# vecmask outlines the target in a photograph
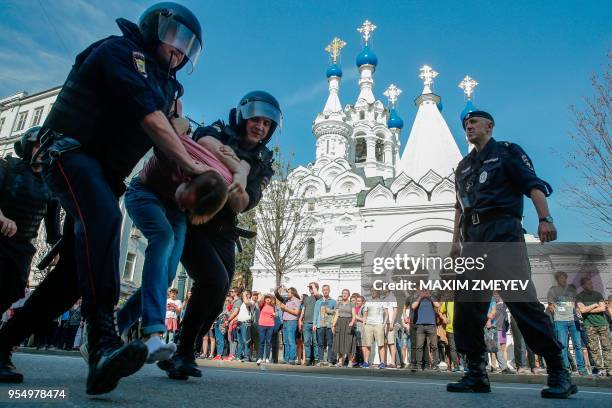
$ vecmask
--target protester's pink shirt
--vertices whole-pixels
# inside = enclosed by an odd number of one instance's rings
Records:
[[[165,201],[173,201],[175,192],[178,186],[184,181],[189,179],[175,162],[169,159],[159,150],[155,148],[155,154],[147,162],[139,174],[142,182]],[[220,174],[229,185],[233,180],[232,174],[229,170],[215,155],[206,148],[184,135],[179,137],[188,154],[195,160],[209,166]]]
[[[275,309],[274,307],[270,305],[264,304],[262,308],[261,309],[259,319],[259,326],[265,326],[269,327],[275,325],[275,319],[274,317]]]

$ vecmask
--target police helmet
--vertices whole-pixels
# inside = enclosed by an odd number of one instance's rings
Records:
[[[282,112],[279,103],[276,98],[267,92],[263,91],[252,91],[243,96],[238,105],[235,112],[236,117],[235,121],[237,126],[241,129],[245,126],[246,120],[256,117],[264,117],[270,119],[272,122],[268,135],[260,142],[264,144],[269,141],[277,127],[282,127]]]
[[[193,71],[200,53],[203,47],[203,43],[201,26],[196,16],[187,8],[179,4],[172,2],[162,2],[153,5],[144,11],[139,20],[139,28],[145,40],[148,44],[156,44],[160,42],[170,45],[182,52],[185,56],[182,62],[175,70],[178,71],[189,61],[190,65],[189,74]]]
[[[14,149],[17,156],[24,160],[30,161],[33,147],[39,142],[39,132],[41,128],[40,126],[36,126],[29,129],[23,134],[19,140],[14,143]]]

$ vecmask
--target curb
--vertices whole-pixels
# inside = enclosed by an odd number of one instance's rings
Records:
[[[262,364],[261,367],[252,362],[216,361],[197,359],[198,366],[231,369],[237,369],[257,371],[263,370],[271,372],[288,373],[306,373],[332,375],[347,375],[359,377],[424,379],[445,380],[457,380],[461,377],[461,373],[437,372],[412,372],[407,369],[386,369],[382,370],[375,368],[366,369],[304,366],[283,364]],[[546,385],[547,375],[493,374],[489,374],[492,383],[513,383]],[[598,377],[572,377],[573,383],[578,386],[604,388],[612,388],[612,378]]]

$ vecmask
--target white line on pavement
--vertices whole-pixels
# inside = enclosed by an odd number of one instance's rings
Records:
[[[301,378],[332,379],[351,381],[374,382],[407,384],[430,385],[445,386],[447,383],[433,382],[407,381],[371,379],[355,378],[340,377],[329,375],[322,376],[282,373],[273,373],[268,371],[264,371],[224,369],[215,367],[214,370],[250,374],[256,373],[279,376],[289,376]],[[524,387],[502,386],[493,385],[493,389],[507,389],[527,391],[539,391],[541,387],[536,388],[534,387]],[[580,393],[607,395],[612,395],[612,392],[587,391],[579,390]]]

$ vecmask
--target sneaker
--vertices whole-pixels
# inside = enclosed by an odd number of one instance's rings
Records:
[[[514,374],[515,372],[509,368],[508,367],[506,368],[500,372],[503,374]]]
[[[379,369],[383,369],[387,368],[387,365],[384,363],[380,363],[378,367]]]
[[[211,361],[221,361],[223,359],[221,355],[217,355],[211,359],[213,360]]]
[[[363,368],[370,368],[370,366],[368,362],[365,362],[361,364],[360,367]]]
[[[496,367],[491,367],[490,369],[490,373],[497,373],[501,371]]]
[[[229,355],[227,356],[222,358],[223,361],[231,361],[235,360],[235,356],[233,355]]]
[[[532,373],[527,369],[523,367],[519,367],[516,373],[520,375],[528,375]]]
[[[266,358],[265,361],[265,363],[269,364],[270,363],[270,359],[268,358]]]
[[[166,344],[160,337],[156,335],[152,335],[145,343],[148,350],[148,354],[146,362],[148,364],[154,363],[158,361],[162,361],[170,359],[176,351],[177,348],[175,343],[171,342]]]
[[[256,363],[258,366],[261,364],[263,360],[261,358],[257,360]]]

